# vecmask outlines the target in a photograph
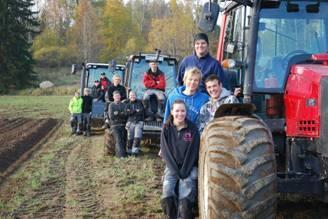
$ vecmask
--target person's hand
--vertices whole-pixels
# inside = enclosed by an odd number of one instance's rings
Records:
[[[238,97],[241,93],[241,89],[242,88],[239,87],[235,88],[234,92],[234,96]]]
[[[120,113],[118,111],[113,111],[115,112],[112,114],[117,115]]]
[[[141,110],[137,109],[136,108],[136,112],[139,112]]]

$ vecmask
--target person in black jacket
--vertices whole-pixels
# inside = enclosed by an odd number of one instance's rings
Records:
[[[93,100],[92,96],[90,96],[90,89],[88,88],[84,88],[84,96],[82,97],[83,101],[82,106],[82,110],[83,128],[84,136],[90,136],[91,132],[91,126],[90,121],[91,123],[92,104]]]
[[[196,183],[198,172],[197,168],[200,139],[198,128],[190,121],[186,119],[187,111],[184,101],[179,99],[172,103],[170,115],[163,127],[161,134],[161,150],[160,155],[164,160],[166,167],[164,172],[163,187],[163,191],[161,203],[163,209],[168,218],[173,219],[178,218],[182,218],[186,219],[193,218],[192,210],[196,200],[197,188]]]
[[[109,104],[114,101],[113,95],[114,91],[119,91],[121,97],[121,101],[125,100],[127,97],[126,92],[126,88],[120,84],[121,82],[121,77],[117,74],[115,74],[112,79],[112,83],[108,88],[106,93],[105,94],[105,105],[104,112],[105,122],[105,127],[107,126],[106,123],[110,122],[108,121],[109,119],[107,113]]]
[[[113,94],[114,102],[110,103],[108,111],[108,113],[110,124],[110,128],[114,137],[115,141],[115,148],[116,156],[120,158],[126,157],[126,152],[125,148],[126,142],[126,132],[125,127],[127,119],[126,104],[122,103],[121,100],[121,96],[119,91],[114,91]]]
[[[127,142],[127,144],[128,154],[137,155],[138,155],[139,151],[140,143],[142,138],[142,134],[144,122],[144,107],[142,101],[136,98],[136,94],[132,89],[129,93],[129,98],[126,102],[127,106],[128,120],[126,125],[126,129],[128,133]]]

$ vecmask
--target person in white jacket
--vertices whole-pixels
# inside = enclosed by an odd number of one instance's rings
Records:
[[[223,87],[221,82],[217,75],[213,74],[209,76],[208,76],[205,81],[205,86],[207,91],[210,96],[210,100],[204,104],[201,108],[199,116],[198,115],[197,125],[199,129],[200,133],[201,133],[206,125],[207,124],[212,120],[213,120],[216,110],[223,104],[234,103],[239,103],[237,96],[240,94],[241,90],[240,88],[236,88],[233,95],[232,96],[231,92]]]

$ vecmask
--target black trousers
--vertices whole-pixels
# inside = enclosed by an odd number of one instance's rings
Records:
[[[115,140],[115,148],[116,156],[122,158],[122,157],[126,157],[126,147],[125,149],[126,143],[126,131],[125,126],[111,126],[112,133]]]

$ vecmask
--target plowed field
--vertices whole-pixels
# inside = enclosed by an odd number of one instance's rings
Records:
[[[36,149],[40,142],[45,142],[52,132],[57,128],[61,121],[54,119],[40,119],[16,118],[8,119],[0,118],[0,171],[2,178],[14,169],[20,162],[28,157],[29,153]]]

